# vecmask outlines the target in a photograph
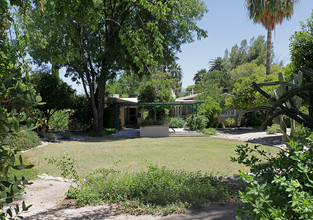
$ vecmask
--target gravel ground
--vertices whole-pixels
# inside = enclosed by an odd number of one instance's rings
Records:
[[[119,219],[136,220],[166,220],[171,219],[184,220],[191,219],[212,220],[219,219],[224,220],[235,219],[237,203],[228,203],[221,205],[210,205],[206,206],[201,210],[190,210],[185,214],[175,214],[163,217],[159,216],[146,215],[138,216],[127,215],[120,213],[116,207],[107,205],[95,206],[75,207],[74,202],[75,201],[67,200],[65,194],[72,183],[70,180],[52,177],[44,174],[32,182],[34,183],[26,188],[26,194],[21,199],[15,202],[20,203],[25,200],[26,204],[32,204],[32,207],[28,211],[21,214],[25,219],[106,219],[121,220]],[[281,135],[268,135],[264,132],[260,132],[252,129],[222,129],[214,136],[220,138],[226,138],[235,139],[257,143],[266,144],[281,147]],[[228,177],[229,180],[234,181],[234,177]],[[47,143],[43,143],[42,147],[48,144]]]

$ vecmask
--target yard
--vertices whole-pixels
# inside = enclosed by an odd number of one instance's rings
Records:
[[[170,169],[183,169],[187,171],[194,171],[211,172],[217,176],[231,176],[240,170],[244,171],[248,171],[246,168],[235,163],[230,162],[230,156],[235,156],[235,151],[236,146],[245,143],[240,141],[226,139],[207,137],[178,137],[156,138],[147,138],[127,139],[102,137],[104,138],[97,138],[53,144],[26,152],[25,156],[30,163],[34,164],[38,173],[45,173],[55,176],[60,176],[60,172],[55,165],[48,164],[46,158],[66,156],[75,160],[75,168],[79,175],[85,175],[98,168],[113,168],[117,170],[132,172],[142,170],[146,170],[148,165],[152,164],[160,167],[165,166]],[[267,146],[263,146],[265,150],[275,154],[279,149]]]

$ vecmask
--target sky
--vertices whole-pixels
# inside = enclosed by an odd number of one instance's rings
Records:
[[[257,37],[260,35],[267,35],[266,29],[260,24],[256,24],[251,20],[250,20],[244,4],[246,0],[203,0],[209,11],[197,25],[208,32],[208,37],[192,43],[183,45],[180,53],[177,54],[178,60],[178,64],[182,67],[183,73],[183,89],[190,85],[194,84],[193,79],[198,70],[204,69],[208,69],[209,65],[209,61],[217,57],[223,57],[224,55],[225,49],[231,50],[231,47],[245,39],[249,42],[252,37]],[[313,0],[300,0],[300,2],[295,6],[294,13],[290,20],[284,20],[282,24],[278,24],[272,34],[272,40],[275,54],[274,61],[277,62],[283,61],[284,65],[288,64],[290,61],[289,44],[291,35],[296,31],[302,30],[301,29],[300,21],[305,21],[310,17],[313,7]],[[63,77],[64,70],[60,72],[61,77],[75,89],[76,89],[78,93],[83,93],[83,88],[74,84],[71,80]]]

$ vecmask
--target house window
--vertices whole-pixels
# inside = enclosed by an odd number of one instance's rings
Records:
[[[234,116],[236,112],[233,108],[233,110],[229,110],[226,112],[222,113],[222,115],[233,116]]]

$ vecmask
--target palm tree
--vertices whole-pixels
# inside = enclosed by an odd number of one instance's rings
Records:
[[[171,74],[172,78],[177,78],[180,82],[182,79],[183,75],[181,66],[175,63],[176,64],[174,64],[170,67],[169,68],[169,73]]]
[[[220,71],[224,69],[224,62],[222,57],[217,57],[213,59],[209,62],[210,65],[209,72],[211,72],[215,70],[216,70]]]
[[[271,52],[272,42],[271,40],[272,36],[272,32],[275,28],[275,25],[279,23],[281,24],[284,19],[290,19],[293,13],[294,5],[300,0],[246,0],[246,6],[249,12],[250,19],[251,19],[256,23],[261,23],[267,30],[267,59],[266,72],[268,76],[270,74],[271,62]]]

